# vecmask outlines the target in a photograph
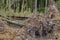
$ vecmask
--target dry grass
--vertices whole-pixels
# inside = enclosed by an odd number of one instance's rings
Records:
[[[60,33],[59,31],[59,36],[58,40],[60,40]]]

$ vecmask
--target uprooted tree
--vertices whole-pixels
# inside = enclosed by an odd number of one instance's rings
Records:
[[[25,32],[33,38],[37,38],[36,39],[38,38],[39,40],[43,39],[44,40],[44,38],[47,40],[51,39],[56,40],[54,39],[58,39],[58,31],[57,33],[60,23],[59,24],[60,20],[60,19],[56,17],[60,17],[58,16],[60,15],[58,9],[56,7],[54,0],[50,0],[50,5],[47,11],[47,15],[49,15],[47,17],[39,15],[39,14],[34,15],[29,19],[27,20],[25,24],[26,24],[27,28],[26,27],[27,32]],[[57,18],[57,19],[56,20],[56,18]]]

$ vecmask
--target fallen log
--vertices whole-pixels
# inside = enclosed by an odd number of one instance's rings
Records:
[[[10,19],[22,20],[28,19],[30,17],[24,16],[17,16],[11,15],[13,16],[7,15],[7,19],[12,18]],[[1,14],[0,17],[3,17],[4,18],[3,14],[2,16]]]
[[[15,21],[7,20],[9,19],[2,18],[3,21],[7,21],[8,23],[16,25],[21,27],[25,26],[24,23],[20,23]]]
[[[13,16],[6,16],[9,17],[14,18],[18,20],[24,20],[29,18],[30,17],[22,16],[15,16],[11,15]]]

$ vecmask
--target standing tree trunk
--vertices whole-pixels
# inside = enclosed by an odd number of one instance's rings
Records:
[[[37,12],[37,0],[35,0],[35,15]]]

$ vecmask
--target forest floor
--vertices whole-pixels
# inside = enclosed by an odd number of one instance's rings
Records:
[[[31,36],[27,35],[26,37],[26,32],[25,27],[20,28],[19,26],[14,25],[6,23],[6,21],[2,21],[0,18],[1,22],[0,20],[0,40],[40,40],[35,38],[31,38]],[[60,36],[60,30],[59,29],[58,34]],[[59,37],[58,36],[58,40],[60,40],[60,37]],[[49,38],[48,40],[50,40]],[[22,22],[22,21],[21,20],[21,22]]]

